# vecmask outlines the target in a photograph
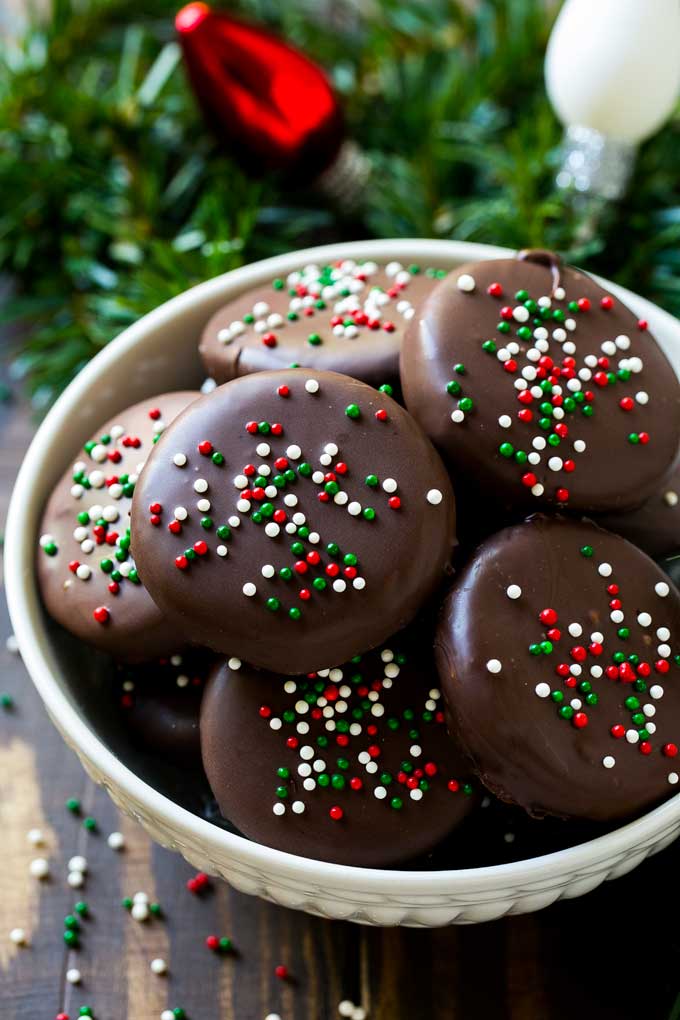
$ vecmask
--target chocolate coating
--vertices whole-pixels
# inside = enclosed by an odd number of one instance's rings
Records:
[[[641,506],[626,513],[606,515],[598,519],[602,526],[623,536],[655,558],[666,556],[680,551],[680,459],[678,459],[667,478]]]
[[[316,859],[361,866],[390,866],[427,852],[458,825],[475,804],[470,785],[465,784],[466,765],[446,732],[429,640],[420,642],[413,633],[396,635],[386,647],[336,669],[291,680],[226,661],[216,667],[206,689],[201,715],[201,742],[205,771],[222,813],[246,835],[266,845]],[[334,820],[329,811],[339,808],[343,816]]]
[[[443,270],[411,272],[396,261],[381,267],[371,260],[360,263],[348,260],[338,266],[309,266],[289,275],[287,281],[276,280],[279,290],[271,284],[247,291],[218,311],[206,325],[200,342],[199,351],[208,374],[221,383],[257,371],[287,368],[294,364],[316,371],[329,370],[347,374],[377,387],[387,383],[397,390],[399,383],[399,354],[404,332],[414,309],[432,289]]]
[[[77,637],[124,660],[137,661],[173,651],[182,640],[176,629],[170,628],[162,613],[142,585],[125,575],[136,566],[125,546],[134,482],[106,484],[114,477],[135,476],[153,447],[154,436],[197,396],[196,392],[176,392],[156,397],[130,407],[103,425],[79,453],[54,489],[43,514],[37,551],[37,573],[43,600],[50,615]],[[83,523],[77,517],[99,506],[99,514]],[[94,617],[94,610],[107,610],[101,623]],[[108,437],[108,443],[98,442],[102,436]],[[106,572],[100,565],[108,560]],[[104,520],[102,514],[112,517],[111,521]]]
[[[214,656],[202,649],[191,649],[166,658],[126,667],[120,667],[117,674],[120,707],[124,724],[138,746],[147,751],[175,761],[181,764],[200,765],[199,712],[207,675],[214,661]]]
[[[395,401],[360,382],[338,374],[291,370],[253,374],[231,382],[198,400],[168,428],[151,456],[136,488],[132,516],[132,545],[142,578],[160,607],[192,640],[262,667],[293,674],[325,667],[374,646],[411,619],[448,574],[455,537],[455,501],[443,463],[414,420]],[[149,506],[161,503],[162,526],[151,525]],[[389,501],[401,500],[400,508],[391,508]]]
[[[539,516],[498,533],[482,545],[445,600],[436,638],[436,659],[452,730],[473,761],[482,781],[500,798],[520,805],[534,815],[548,814],[601,821],[625,818],[657,803],[678,789],[680,730],[680,596],[658,565],[624,539],[586,523]]]
[[[618,511],[638,506],[655,492],[675,459],[680,428],[680,387],[674,371],[650,333],[639,327],[635,316],[585,274],[561,266],[559,288],[554,292],[554,262],[532,261],[547,253],[535,253],[529,260],[505,259],[468,264],[453,271],[423,303],[409,326],[402,350],[401,371],[405,402],[455,472],[481,490],[481,498],[496,507],[498,524],[506,513],[530,512],[548,506],[589,513]],[[570,303],[589,302],[589,310],[572,310]],[[487,292],[495,284],[503,290],[497,297]],[[543,313],[537,303],[550,300]]]

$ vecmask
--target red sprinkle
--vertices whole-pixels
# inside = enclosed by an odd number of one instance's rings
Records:
[[[216,951],[219,947],[219,938],[215,935],[210,935],[206,937],[205,942],[206,946],[211,950]]]
[[[375,418],[379,421],[384,422],[388,420],[388,412],[384,409],[380,409],[375,412]]]
[[[343,817],[343,812],[341,807],[337,806],[332,806],[329,811],[329,815],[333,821],[340,821]]]
[[[575,727],[580,729],[585,727],[588,723],[588,718],[585,712],[576,712],[572,719],[572,722]]]
[[[627,411],[631,411],[634,406],[634,400],[630,397],[624,397],[619,401],[619,405],[622,410]]]
[[[644,319],[639,319],[641,320],[638,320],[637,326],[640,331],[644,331],[648,329],[648,321]]]
[[[556,623],[558,618],[558,615],[554,609],[546,608],[539,613],[539,618],[540,622],[546,625],[552,625]]]
[[[623,738],[625,734],[625,728],[622,724],[617,724],[612,726],[610,730],[611,735],[617,739]]]
[[[290,393],[289,387],[285,385],[280,385],[277,390],[277,393],[280,397],[287,398]]]
[[[202,440],[198,445],[198,452],[203,455],[206,456],[210,455],[213,451],[212,443],[207,440]]]
[[[110,616],[109,610],[104,606],[100,606],[95,608],[93,612],[93,616],[96,621],[101,624],[105,624],[109,620]]]
[[[611,296],[607,295],[602,298],[600,302],[602,309],[607,310],[611,310],[614,306],[614,300]]]
[[[448,780],[447,786],[448,790],[453,793],[458,792],[460,786],[459,782],[454,779]]]
[[[578,307],[581,312],[585,312],[589,311],[591,307],[591,301],[587,298],[583,297],[577,300]]]
[[[678,749],[677,745],[669,742],[663,746],[662,751],[665,756],[670,757],[676,757],[678,753]]]
[[[156,408],[152,408],[154,409],[149,410],[148,415],[150,419],[155,420],[160,419],[161,414],[160,409]]]
[[[502,285],[498,282],[492,282],[487,289],[487,293],[491,296],[495,297],[499,297],[503,295],[503,290]]]

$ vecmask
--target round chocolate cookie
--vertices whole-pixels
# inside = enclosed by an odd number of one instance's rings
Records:
[[[475,802],[463,760],[446,731],[429,641],[418,641],[413,633],[396,635],[386,647],[355,658],[343,666],[293,679],[256,671],[232,658],[216,667],[206,689],[201,712],[201,740],[204,768],[222,813],[247,836],[269,846],[321,860],[368,867],[390,866],[428,852],[468,814]]]
[[[455,538],[455,506],[449,480],[440,458],[409,414],[388,396],[344,375],[293,370],[257,373],[228,383],[193,404],[167,430],[149,460],[136,488],[132,514],[132,547],[142,578],[162,610],[198,643],[241,658],[256,666],[293,674],[321,668],[372,647],[409,622],[448,574]]]
[[[624,536],[654,558],[664,557],[680,552],[680,458],[666,479],[640,507],[624,513],[604,515],[598,519],[602,526]]]
[[[137,665],[118,667],[117,678],[120,707],[124,724],[137,745],[143,749],[181,763],[200,765],[199,711],[207,676],[215,656],[201,649],[190,649],[185,652]]]
[[[315,371],[330,370],[347,374],[377,387],[387,384],[396,389],[399,385],[399,355],[404,331],[416,307],[446,271],[410,265],[407,269],[394,260],[383,267],[372,261],[345,260],[331,265],[308,265],[268,284],[242,294],[215,314],[204,329],[199,348],[207,373],[221,383],[256,371],[302,366]]]
[[[86,443],[53,492],[43,513],[37,556],[38,577],[43,600],[50,615],[75,636],[122,659],[138,661],[176,649],[180,640],[139,580],[130,551],[129,519],[132,496],[140,469],[165,425],[198,396],[195,392],[177,392],[156,397],[128,408],[106,424]]]
[[[436,658],[452,731],[473,761],[482,781],[500,798],[520,805],[530,812],[603,821],[624,818],[654,805],[677,790],[680,768],[680,596],[658,565],[624,539],[588,523],[539,516],[500,532],[481,546],[445,601],[436,639]]]
[[[455,472],[481,490],[481,501],[514,513],[550,506],[591,513],[624,510],[640,505],[656,491],[675,459],[680,428],[680,386],[673,369],[642,321],[586,275],[563,265],[550,252],[527,252],[513,258],[464,265],[450,274],[423,303],[410,325],[402,348],[401,373],[405,402]]]

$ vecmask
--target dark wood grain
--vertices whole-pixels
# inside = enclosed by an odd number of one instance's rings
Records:
[[[680,940],[677,923],[679,847],[672,847],[627,876],[581,899],[563,902],[541,913],[474,926],[432,931],[367,929],[340,922],[327,922],[261,902],[218,884],[199,899],[184,888],[192,869],[178,857],[153,845],[141,829],[120,816],[104,792],[92,785],[49,721],[19,659],[4,648],[11,628],[3,602],[0,618],[0,690],[13,694],[16,708],[0,715],[0,1020],[49,1020],[62,1010],[75,1019],[82,1004],[91,1004],[97,1020],[157,1020],[165,1007],[182,1006],[191,1020],[261,1020],[272,1011],[286,1020],[334,1020],[342,997],[364,1005],[371,1020],[634,1020],[670,1020],[680,987]],[[0,408],[0,513],[3,519],[13,478],[32,431],[29,415],[18,405]],[[139,925],[120,907],[121,898],[142,889],[163,906],[163,918]],[[83,923],[80,950],[68,950],[63,941],[63,919],[80,897],[89,903],[92,917]],[[66,862],[75,852],[86,855],[90,868],[84,889],[76,892],[66,885]],[[81,799],[83,811],[98,819],[98,832],[90,834],[63,806],[71,795]],[[238,952],[218,957],[204,947],[206,935],[231,935]],[[51,861],[51,878],[42,884],[28,875],[29,860],[43,852]],[[41,827],[49,840],[45,851],[29,847],[26,830]],[[116,829],[126,833],[126,850],[117,854],[107,847],[106,835]],[[28,930],[31,946],[17,950],[7,935],[17,925]],[[148,962],[159,955],[169,963],[167,977],[151,974]],[[66,983],[66,969],[76,966],[84,975],[81,987]],[[283,984],[272,973],[279,962],[287,965],[294,979]]]

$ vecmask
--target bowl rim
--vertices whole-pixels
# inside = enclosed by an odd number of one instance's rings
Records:
[[[375,893],[396,892],[408,896],[498,891],[514,883],[540,882],[606,864],[619,853],[649,845],[670,830],[680,820],[680,793],[638,818],[587,842],[525,860],[477,868],[430,871],[366,868],[324,862],[274,849],[223,829],[185,809],[136,775],[101,741],[62,690],[50,664],[50,641],[40,613],[34,566],[35,536],[23,526],[24,508],[34,502],[36,468],[57,429],[120,356],[132,350],[148,332],[209,301],[235,294],[274,276],[288,273],[304,262],[358,257],[380,259],[428,259],[445,262],[452,268],[465,262],[511,256],[511,249],[464,242],[408,238],[337,243],[300,250],[251,263],[204,282],[172,298],[123,331],[86,365],[53,405],[33,439],[17,477],[8,512],[5,547],[5,581],[10,615],[24,663],[54,723],[94,768],[165,825],[187,831],[204,846],[229,855],[235,861],[276,874],[278,879],[314,881],[328,893],[340,887]],[[596,276],[596,280],[632,307],[636,314],[662,324],[680,340],[680,325],[670,314],[624,288]]]

